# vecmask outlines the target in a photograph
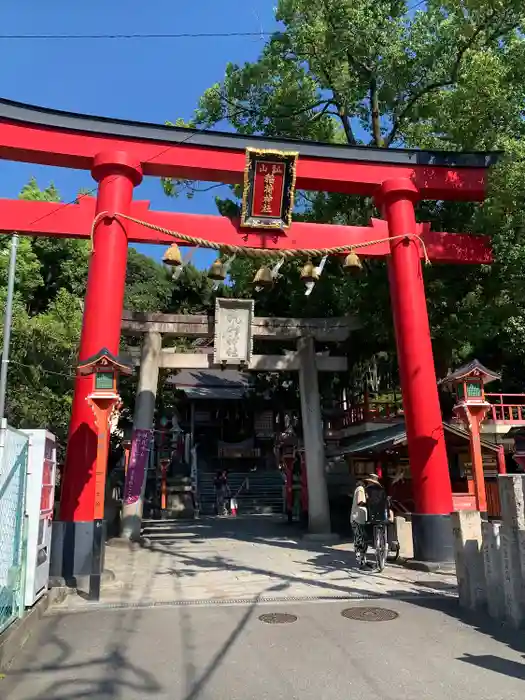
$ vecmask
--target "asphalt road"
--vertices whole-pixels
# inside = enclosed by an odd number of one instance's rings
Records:
[[[44,618],[40,634],[31,639],[16,664],[0,683],[0,698],[7,700],[105,700],[121,698],[128,700],[280,700],[321,700],[470,700],[505,700],[525,697],[525,636],[507,632],[498,626],[478,627],[471,622],[458,620],[455,600],[423,600],[404,602],[397,600],[250,606],[171,607],[97,611],[55,615]],[[349,620],[340,614],[347,607],[369,607],[373,605],[396,611],[400,615],[393,621],[376,622]],[[297,621],[287,624],[266,624],[258,619],[260,615],[275,612],[296,615]]]

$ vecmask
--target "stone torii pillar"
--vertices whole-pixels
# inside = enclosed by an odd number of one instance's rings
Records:
[[[139,379],[134,413],[131,454],[126,475],[122,513],[121,537],[136,541],[140,535],[150,447],[152,433],[162,347],[162,337],[160,333],[155,331],[148,331],[144,336],[142,347]],[[145,458],[138,460],[139,442],[143,439],[145,430],[149,434],[148,447]]]
[[[325,471],[325,455],[320,403],[320,399],[314,339],[308,335],[299,339],[297,344],[300,361],[299,372],[300,396],[308,490],[308,501],[309,533],[316,535],[329,534],[331,530],[330,513]]]

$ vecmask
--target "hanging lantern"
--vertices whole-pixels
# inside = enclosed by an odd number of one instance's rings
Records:
[[[163,259],[163,263],[168,266],[174,267],[178,267],[182,265],[182,258],[180,250],[177,244],[174,243],[168,248],[164,254]]]
[[[212,265],[208,273],[208,277],[213,280],[218,281],[224,281],[226,277],[226,271],[225,266],[219,257]]]
[[[354,274],[360,272],[363,268],[362,262],[359,257],[355,252],[351,251],[346,257],[343,265],[343,269],[345,273],[350,274]]]
[[[269,288],[273,286],[274,280],[272,272],[270,268],[266,266],[261,266],[256,273],[252,283],[254,287]]]
[[[300,274],[300,278],[304,283],[315,282],[319,279],[319,274],[310,259],[303,267]]]

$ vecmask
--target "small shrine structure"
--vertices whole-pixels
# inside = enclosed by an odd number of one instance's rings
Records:
[[[487,518],[487,499],[481,445],[480,441],[481,425],[492,405],[486,400],[484,386],[490,382],[500,380],[500,375],[488,369],[477,360],[474,360],[451,373],[440,382],[442,386],[451,388],[456,397],[456,402],[453,408],[453,412],[469,434],[472,469],[472,478],[468,480],[470,493],[470,484],[475,498],[475,507],[481,514],[483,518]]]

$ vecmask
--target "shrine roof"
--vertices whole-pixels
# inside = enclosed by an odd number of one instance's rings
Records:
[[[124,374],[131,374],[133,370],[133,365],[128,361],[127,357],[121,356],[116,356],[106,348],[102,348],[98,353],[82,361],[79,361],[77,368],[80,374],[84,374],[93,372],[95,366],[108,366]]]
[[[218,370],[182,370],[175,374],[168,377],[167,383],[176,389],[185,393],[188,398],[193,399],[231,400],[238,400],[244,398],[252,383],[252,378],[247,374],[232,369]]]
[[[414,149],[390,149],[327,143],[245,135],[227,132],[194,129],[83,114],[36,106],[0,98],[0,122],[15,122],[26,125],[120,139],[130,139],[177,145],[198,146],[207,148],[244,151],[248,147],[259,149],[295,150],[303,157],[407,166],[427,166],[457,168],[487,168],[496,163],[500,152],[464,152],[426,151]]]
[[[477,377],[478,376],[482,378],[484,384],[501,379],[501,375],[487,368],[476,359],[475,359],[449,374],[438,383],[443,384],[448,384],[456,381],[460,381],[471,376]]]
[[[348,439],[348,443],[333,448],[333,450],[327,452],[327,458],[332,459],[345,456],[373,454],[378,454],[393,448],[407,445],[407,439],[405,423],[402,418],[399,423],[388,427],[371,431],[365,435]],[[469,437],[468,433],[460,427],[447,422],[443,422],[445,434],[449,434],[468,441]],[[493,452],[498,452],[498,445],[481,440],[480,442],[483,449]]]

